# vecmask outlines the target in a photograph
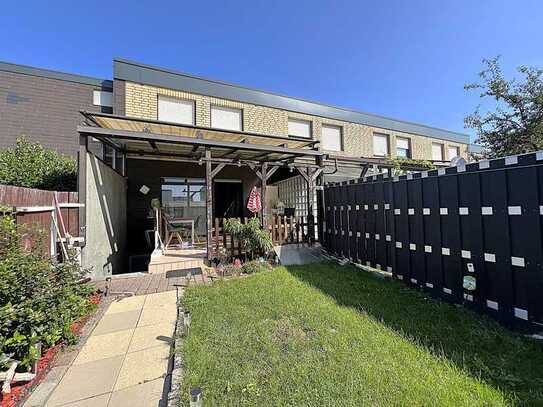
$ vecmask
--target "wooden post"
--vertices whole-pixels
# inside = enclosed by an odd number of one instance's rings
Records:
[[[212,173],[211,150],[208,148],[206,148],[205,153],[206,163],[205,161],[206,171],[206,215],[207,237],[206,247],[207,251],[207,259],[211,261],[212,255],[212,229],[213,195]]]
[[[278,215],[277,218],[277,227],[278,239],[279,245],[282,245],[283,241],[282,222],[282,220],[281,215]]]
[[[275,216],[272,215],[271,218],[271,237],[272,241],[275,245],[276,242],[275,229]]]
[[[219,249],[219,243],[220,245],[219,238],[220,237],[219,230],[220,226],[219,222],[219,218],[215,218],[215,240],[216,256],[219,257],[220,250]]]
[[[266,197],[267,177],[268,163],[264,162],[261,169],[261,189],[262,211],[262,223],[264,230],[268,230],[267,206]]]

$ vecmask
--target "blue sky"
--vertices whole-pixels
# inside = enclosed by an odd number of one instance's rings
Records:
[[[476,95],[465,93],[463,85],[477,78],[482,58],[501,55],[505,72],[513,76],[515,67],[521,64],[543,66],[543,2],[535,0],[511,1],[494,0],[464,1],[308,1],[215,1],[56,1],[5,1],[2,6],[0,32],[0,60],[107,78],[112,76],[112,57],[120,57],[270,91],[472,134],[471,130],[464,129],[462,118],[473,111],[478,102]]]

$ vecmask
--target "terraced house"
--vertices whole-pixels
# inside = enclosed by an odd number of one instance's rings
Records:
[[[360,178],[368,173],[386,171],[394,165],[388,159],[397,157],[432,161],[438,165],[447,165],[454,156],[468,157],[469,137],[459,133],[211,80],[117,58],[112,79],[99,79],[4,63],[0,65],[0,133],[2,146],[13,143],[16,137],[23,134],[48,146],[79,157],[79,198],[87,206],[79,214],[85,237],[82,252],[84,263],[93,267],[95,277],[135,270],[158,272],[173,270],[183,265],[188,267],[204,258],[213,259],[229,244],[221,232],[222,218],[250,216],[245,202],[255,186],[262,195],[262,218],[277,243],[318,239],[320,188],[325,182]]]

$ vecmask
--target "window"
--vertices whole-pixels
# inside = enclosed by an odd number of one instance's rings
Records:
[[[112,107],[113,105],[113,92],[93,90],[93,104],[97,106]]]
[[[323,123],[322,128],[322,150],[342,151],[342,130],[340,126],[324,125]]]
[[[231,108],[219,106],[211,106],[211,128],[242,131],[242,109]]]
[[[311,122],[307,120],[296,119],[288,118],[288,134],[289,136],[305,138],[311,138]]]
[[[396,156],[400,158],[409,158],[411,157],[410,146],[410,140],[406,138],[402,138],[398,137],[396,139]]]
[[[195,110],[195,106],[194,101],[178,99],[159,95],[158,98],[158,120],[163,121],[192,125],[194,124]]]
[[[458,146],[449,146],[448,149],[448,159],[451,160],[455,157],[460,156],[460,150]]]
[[[432,143],[432,160],[437,161],[443,161],[443,145],[438,143]]]
[[[102,155],[101,157],[106,164],[116,171],[122,175],[124,175],[124,163],[125,157],[123,153],[117,150],[111,146],[107,144],[103,143],[102,146]]]
[[[374,133],[373,138],[373,152],[374,156],[384,157],[389,155],[389,148],[388,135],[384,134]]]
[[[167,177],[162,178],[161,189],[161,203],[167,213],[171,216],[187,216],[192,212],[189,208],[200,208],[205,207],[206,201],[205,180],[198,178],[188,178]]]

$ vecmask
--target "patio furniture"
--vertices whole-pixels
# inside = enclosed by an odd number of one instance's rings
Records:
[[[190,227],[191,233],[191,242],[193,246],[194,244],[195,224],[195,220],[191,218],[171,218],[166,220],[173,231],[174,228],[180,235]]]
[[[202,217],[202,215],[198,215],[194,221],[190,226],[192,239],[192,243],[194,246],[194,242],[201,243],[200,238],[197,232],[196,232],[199,226],[200,221]],[[189,227],[185,227],[185,232],[189,233]]]
[[[170,246],[173,239],[177,239],[179,245],[182,245],[183,240],[181,235],[184,229],[183,227],[178,225],[179,220],[171,219],[165,215],[163,215],[164,222],[166,227],[165,234],[165,248],[168,248]]]

